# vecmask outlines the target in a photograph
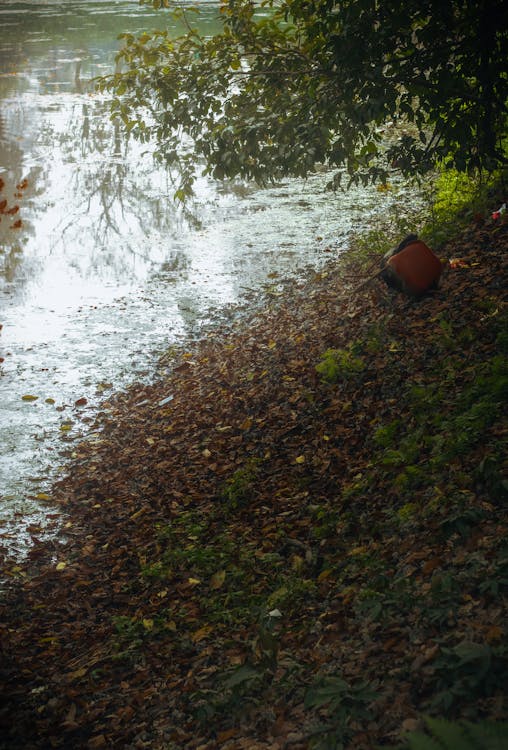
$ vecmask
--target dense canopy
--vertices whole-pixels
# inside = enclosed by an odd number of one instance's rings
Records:
[[[304,176],[321,163],[335,170],[331,184],[338,185],[345,174],[351,181],[384,181],[394,168],[409,176],[421,174],[443,163],[463,171],[482,170],[489,172],[506,163],[506,131],[508,88],[508,9],[501,0],[316,0],[267,0],[259,5],[245,0],[230,0],[221,4],[222,32],[205,39],[192,26],[193,12],[175,8],[187,25],[187,33],[175,40],[168,31],[126,37],[119,57],[122,71],[102,83],[115,91],[113,111],[138,138],[155,140],[159,155],[180,169],[181,183],[177,198],[191,193],[196,163],[205,164],[205,172],[219,179],[239,177],[262,183],[289,175]],[[155,0],[154,5],[169,7],[173,3]]]

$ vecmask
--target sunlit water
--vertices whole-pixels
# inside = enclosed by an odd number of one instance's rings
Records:
[[[15,213],[0,216],[0,291],[2,364],[0,382],[0,540],[14,554],[22,554],[33,533],[40,538],[42,529],[55,524],[52,508],[36,498],[50,492],[51,482],[64,462],[62,455],[84,433],[105,393],[123,388],[136,379],[149,378],[161,353],[173,344],[186,341],[265,284],[300,273],[305,266],[318,267],[346,246],[350,231],[368,223],[373,212],[385,210],[392,198],[369,189],[336,196],[323,192],[324,174],[262,190],[246,185],[223,185],[201,179],[192,222],[172,203],[173,184],[141,145],[126,141],[108,118],[108,102],[89,85],[90,78],[113,70],[118,33],[172,24],[168,18],[131,2],[4,2],[0,4],[0,176],[5,184],[0,196]],[[201,23],[210,32],[218,28],[218,6],[204,2]]]

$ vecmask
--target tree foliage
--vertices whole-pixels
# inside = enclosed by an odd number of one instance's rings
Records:
[[[353,182],[385,181],[390,169],[397,168],[405,175],[423,174],[441,161],[461,171],[492,170],[506,163],[505,135],[508,92],[507,7],[499,0],[274,0],[256,4],[247,0],[228,0],[219,5],[223,20],[222,32],[207,38],[192,27],[190,11],[172,10],[187,22],[187,33],[175,39],[166,31],[124,36],[120,72],[102,81],[102,86],[115,92],[113,111],[138,138],[156,141],[158,154],[170,164],[179,166],[182,180],[177,198],[191,193],[196,163],[204,163],[204,171],[218,179],[238,177],[263,183],[287,176],[305,176],[320,163],[336,170],[330,185],[337,186],[345,174]],[[152,0],[156,7],[173,5],[169,0]]]

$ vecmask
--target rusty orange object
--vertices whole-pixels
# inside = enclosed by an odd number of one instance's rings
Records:
[[[416,295],[424,294],[427,290],[437,283],[442,272],[442,265],[440,260],[423,241],[414,241],[389,259],[387,264],[406,290],[410,293]]]

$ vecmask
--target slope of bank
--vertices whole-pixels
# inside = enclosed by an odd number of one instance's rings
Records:
[[[180,354],[168,376],[151,386],[137,385],[103,405],[103,416],[92,438],[77,447],[67,476],[55,488],[54,500],[66,515],[65,539],[51,547],[35,543],[30,560],[8,570],[13,583],[2,599],[2,686],[5,697],[0,722],[2,748],[229,748],[364,748],[393,744],[425,714],[477,720],[506,718],[508,548],[507,544],[506,423],[507,366],[506,267],[508,225],[499,223],[473,224],[440,251],[443,257],[458,259],[445,273],[439,290],[416,302],[386,288],[379,280],[354,292],[359,273],[353,258],[297,284],[292,284],[229,334],[211,333],[194,350]]]

